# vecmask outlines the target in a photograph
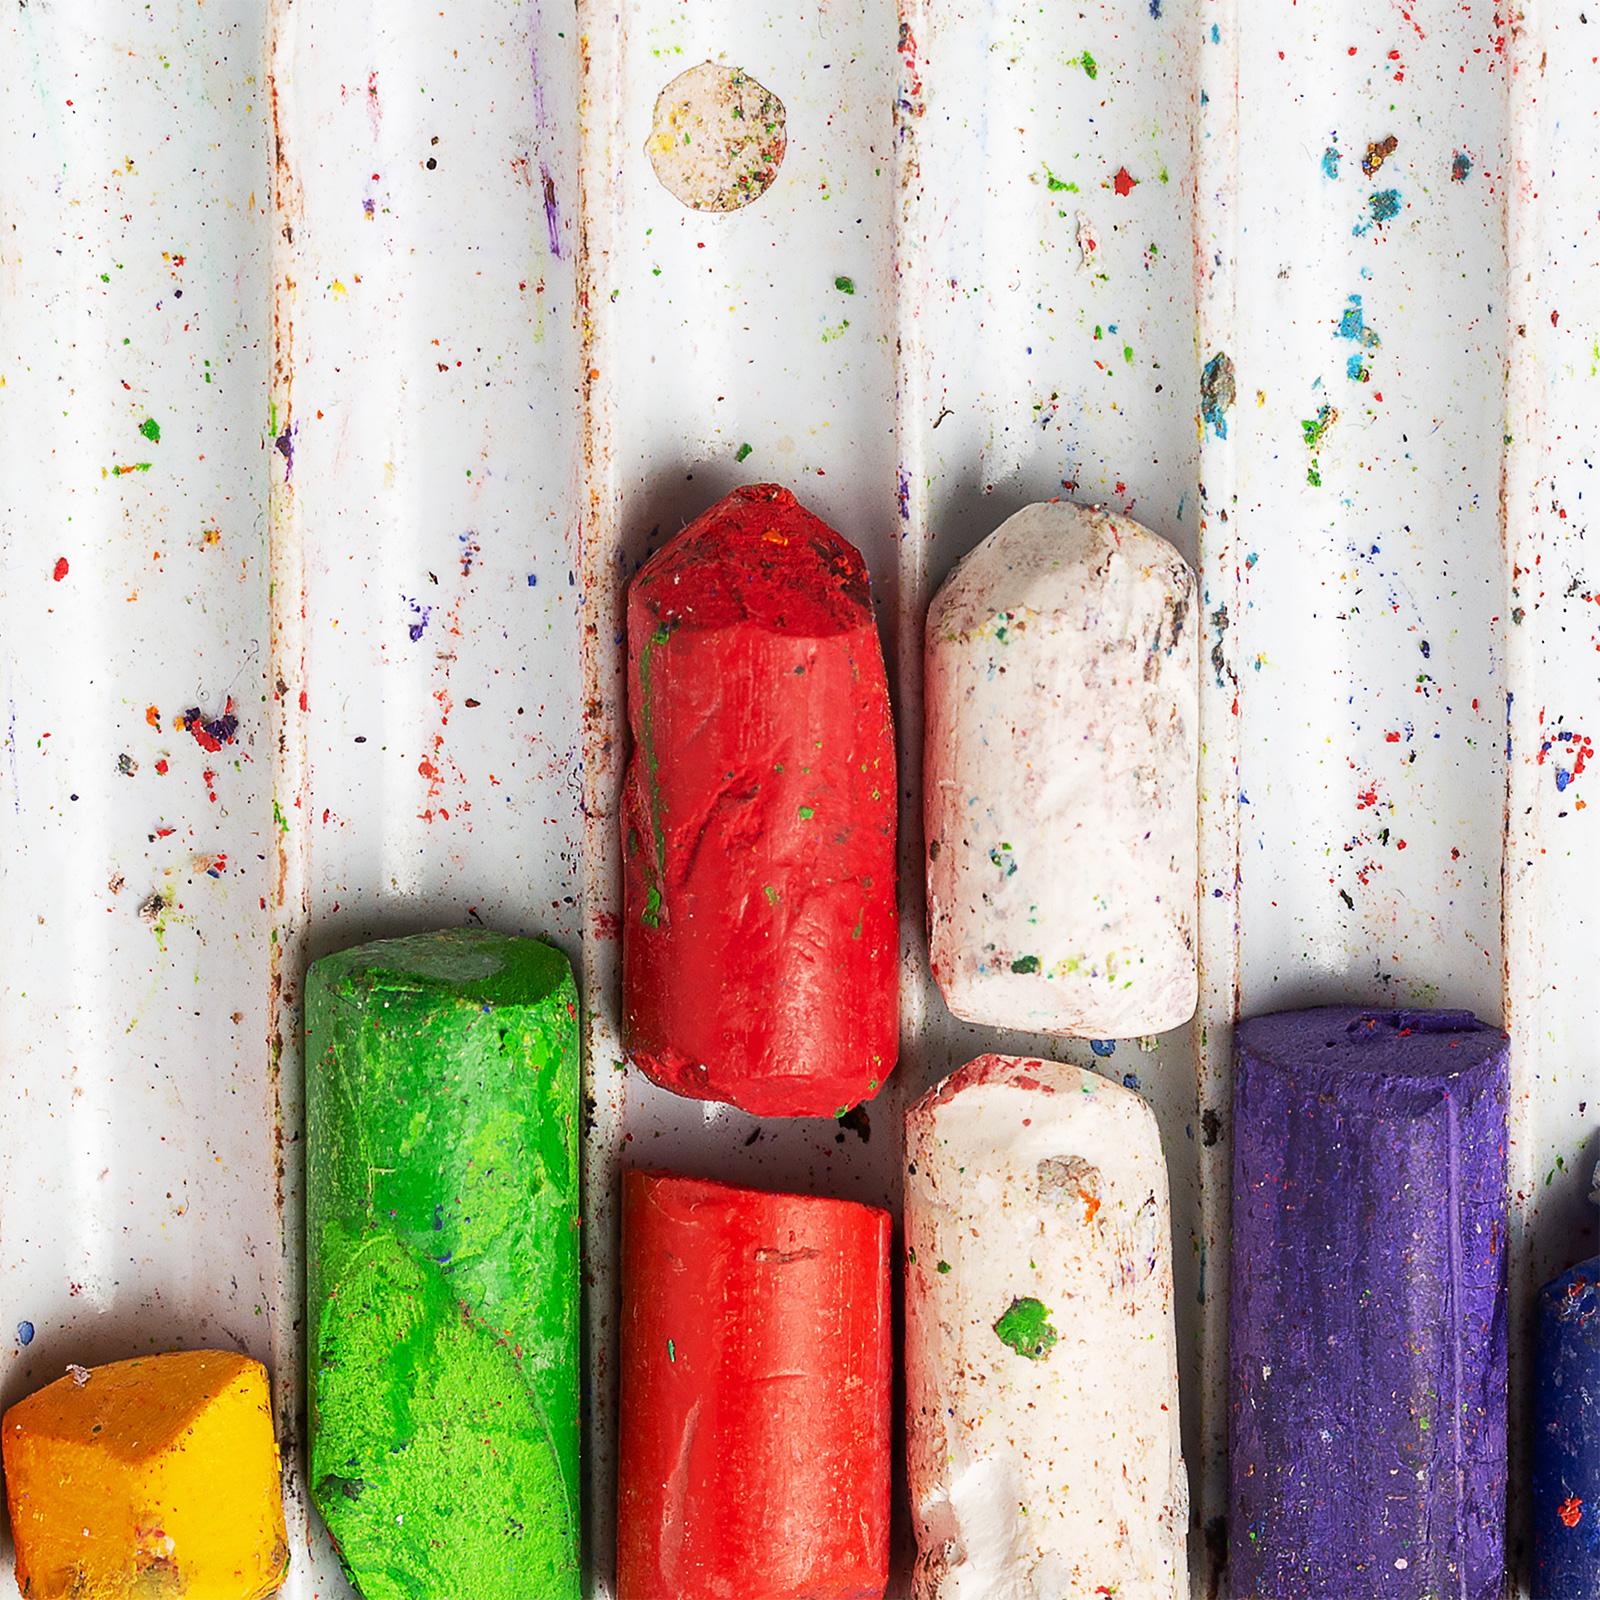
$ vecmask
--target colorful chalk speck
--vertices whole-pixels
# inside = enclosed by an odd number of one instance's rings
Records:
[[[1382,167],[1387,158],[1394,153],[1398,145],[1398,138],[1391,134],[1381,141],[1370,142],[1361,163],[1364,174],[1371,178]]]
[[[1203,365],[1201,379],[1201,413],[1203,425],[1212,429],[1218,439],[1227,439],[1227,413],[1236,401],[1236,376],[1233,362],[1225,352],[1219,352]]]
[[[35,1336],[35,1329],[31,1321],[23,1320],[17,1324],[17,1340],[20,1346],[27,1347],[32,1343]]]
[[[139,431],[142,436],[152,443],[159,443],[161,438],[161,429],[159,423],[153,418],[148,418],[140,424]]]
[[[226,699],[223,713],[216,718],[206,719],[197,707],[191,707],[183,713],[180,719],[180,727],[187,730],[201,748],[209,753],[216,753],[226,744],[232,743],[237,735],[239,720],[233,710],[233,701],[231,696]]]
[[[1362,297],[1359,293],[1351,293],[1336,325],[1336,337],[1351,341],[1359,347],[1357,352],[1349,357],[1346,364],[1346,374],[1353,382],[1369,382],[1371,373],[1361,352],[1381,347],[1381,340],[1376,330],[1365,322]]]
[[[412,619],[407,625],[408,638],[414,643],[420,641],[427,630],[434,608],[430,605],[426,605],[411,597],[402,596],[412,614]]]
[[[998,1337],[1015,1352],[1028,1360],[1044,1360],[1057,1343],[1060,1336],[1050,1323],[1048,1307],[1033,1297],[1016,1297],[993,1326]]]
[[[1327,434],[1338,418],[1338,410],[1324,403],[1319,409],[1316,418],[1303,420],[1301,424],[1305,443],[1310,455],[1307,473],[1307,483],[1314,487],[1322,487],[1319,453]]]
[[[1462,150],[1455,150],[1451,165],[1451,180],[1456,183],[1464,183],[1473,170],[1474,162],[1470,154]]]
[[[1594,746],[1589,736],[1575,730],[1557,729],[1541,739],[1541,745],[1535,760],[1538,766],[1551,765],[1557,792],[1564,793],[1571,784],[1581,777],[1594,755]]]
[[[1339,176],[1341,153],[1335,145],[1330,144],[1323,153],[1320,164],[1324,175],[1331,180],[1337,180]]]

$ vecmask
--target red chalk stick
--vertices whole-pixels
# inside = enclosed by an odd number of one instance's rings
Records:
[[[623,797],[625,1044],[647,1076],[682,1095],[725,1101],[764,1116],[835,1116],[876,1093],[894,1065],[898,1043],[895,865],[896,758],[884,667],[861,554],[780,488],[765,484],[736,490],[695,521],[648,562],[631,585],[628,602],[629,713],[633,744]]]
[[[888,1268],[889,1214],[847,1201],[761,1193],[696,1179],[628,1171],[624,1175],[618,1569],[618,1600],[881,1600],[888,1581],[891,1341]]]

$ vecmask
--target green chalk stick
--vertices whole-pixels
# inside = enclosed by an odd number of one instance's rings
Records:
[[[539,941],[465,929],[385,941],[326,957],[307,976],[307,1220],[311,1492],[363,1600],[579,1600],[579,1324],[578,1005],[570,968],[561,952]]]

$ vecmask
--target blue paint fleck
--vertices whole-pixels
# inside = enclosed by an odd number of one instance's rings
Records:
[[[1325,150],[1321,159],[1321,165],[1324,175],[1331,180],[1337,180],[1339,176],[1339,165],[1341,158],[1341,154],[1337,147],[1330,144]]]
[[[1451,177],[1452,181],[1463,184],[1474,168],[1474,162],[1469,153],[1458,149],[1454,154],[1451,166]]]
[[[1214,43],[1220,43],[1220,30],[1219,25],[1213,23],[1211,30],[1211,41]]]
[[[426,631],[434,608],[428,605],[424,605],[414,599],[401,595],[416,619],[408,624],[408,635],[412,642],[420,641]]]
[[[31,1344],[35,1336],[35,1329],[31,1321],[23,1320],[17,1325],[17,1338],[20,1345],[25,1347]]]
[[[1122,1078],[1123,1086],[1137,1092],[1140,1088],[1140,1082],[1137,1074],[1131,1071],[1124,1074]]]
[[[1381,340],[1377,332],[1365,323],[1362,296],[1357,292],[1348,296],[1346,305],[1336,326],[1336,337],[1352,341],[1365,350],[1380,347]],[[1370,374],[1362,355],[1358,353],[1351,356],[1346,365],[1347,376],[1353,381],[1367,382]]]
[[[538,580],[536,574],[530,573],[527,576],[527,586],[531,588],[536,587]]]
[[[1091,1039],[1090,1043],[1091,1049],[1095,1056],[1102,1058],[1108,1058],[1114,1054],[1116,1047],[1116,1040]]]
[[[1149,0],[1149,13],[1153,20],[1160,20],[1162,16],[1162,6],[1163,0]]]
[[[1358,237],[1365,235],[1372,227],[1393,219],[1399,212],[1402,198],[1396,189],[1388,189],[1372,193],[1369,199],[1370,220],[1352,226],[1352,235]]]

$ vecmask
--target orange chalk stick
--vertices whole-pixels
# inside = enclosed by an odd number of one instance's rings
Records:
[[[19,1590],[31,1600],[123,1600],[171,1593],[217,1600],[260,1600],[279,1589],[289,1560],[266,1371],[259,1363],[230,1352],[193,1351],[123,1361],[91,1370],[79,1368],[8,1409],[0,1427]]]

